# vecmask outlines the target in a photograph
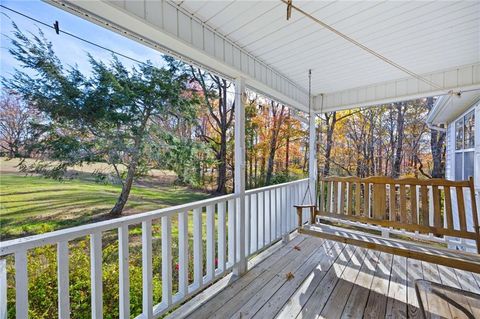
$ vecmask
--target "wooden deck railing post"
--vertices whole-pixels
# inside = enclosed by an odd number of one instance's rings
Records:
[[[245,82],[243,78],[237,78],[235,84],[235,130],[234,134],[235,150],[234,176],[235,190],[235,194],[238,195],[237,213],[239,225],[237,225],[238,232],[236,238],[239,242],[239,251],[238,253],[239,259],[234,267],[234,273],[237,275],[241,275],[245,273],[247,269],[247,264],[245,250],[245,239],[246,241],[245,231],[245,149]]]

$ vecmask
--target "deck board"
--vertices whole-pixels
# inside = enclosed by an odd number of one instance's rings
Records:
[[[299,234],[287,244],[282,245],[264,260],[254,266],[243,276],[234,280],[219,291],[217,289],[208,300],[204,301],[194,310],[187,313],[189,318],[355,318],[421,318],[415,288],[415,279],[425,279],[480,294],[480,275],[466,271],[367,249],[325,239]],[[436,300],[425,306],[431,310],[431,317],[452,318],[460,315],[455,308]],[[179,311],[171,313],[170,318],[183,318],[187,316]],[[474,314],[479,315],[480,310],[471,308]],[[293,276],[289,280],[285,277],[290,271]]]

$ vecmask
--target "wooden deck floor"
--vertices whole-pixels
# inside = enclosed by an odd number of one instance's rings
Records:
[[[473,273],[384,253],[369,250],[304,235],[299,235],[286,245],[282,246],[240,278],[228,283],[211,298],[189,313],[189,318],[349,318],[394,318],[421,317],[413,281],[421,278],[470,291],[480,294],[480,275]],[[433,318],[465,318],[455,308],[449,307],[447,303],[437,302],[428,306]],[[476,318],[480,318],[480,309],[474,309]]]

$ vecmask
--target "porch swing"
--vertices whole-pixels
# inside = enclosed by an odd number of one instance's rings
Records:
[[[316,195],[312,199],[311,188],[311,181],[309,181],[301,202],[302,203],[293,205],[294,208],[296,208],[298,219],[299,217],[299,225],[301,222],[303,209],[309,209],[310,213],[310,222],[314,224],[316,214],[315,209],[316,211]],[[309,116],[312,116],[311,111],[311,69],[309,69],[308,74],[309,83],[308,100],[308,111]],[[309,198],[309,202],[306,203],[305,200],[308,194]],[[309,129],[311,124],[309,120]],[[308,168],[311,169],[313,168]]]

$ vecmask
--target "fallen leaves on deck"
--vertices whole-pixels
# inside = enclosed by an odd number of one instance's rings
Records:
[[[298,246],[296,244],[293,248],[298,251],[299,251],[302,249]]]
[[[293,273],[292,272],[288,272],[286,275],[286,280],[288,281],[293,279],[294,277]]]

